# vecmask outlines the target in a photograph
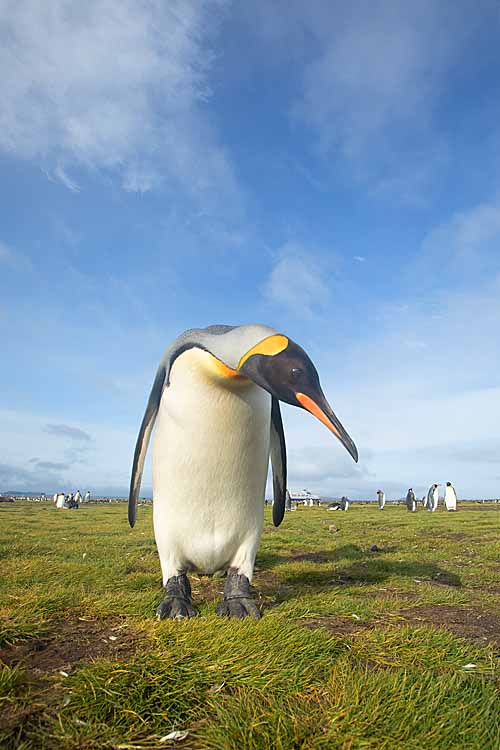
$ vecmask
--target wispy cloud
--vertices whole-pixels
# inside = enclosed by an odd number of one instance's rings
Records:
[[[63,437],[68,438],[72,441],[88,443],[92,440],[91,436],[83,430],[64,424],[46,424],[44,430],[50,434]]]
[[[80,188],[78,184],[68,175],[66,171],[61,165],[57,165],[54,170],[54,176],[66,187],[71,191],[76,193],[80,192]]]
[[[69,464],[60,462],[42,461],[37,461],[37,468],[39,469],[51,471],[59,471],[68,469],[70,466]]]
[[[3,462],[0,466],[0,490],[23,489],[52,492],[59,489],[68,489],[85,486],[100,492],[104,488],[120,488],[122,493],[127,486],[136,433],[126,429],[110,428],[108,424],[93,423],[84,429],[66,424],[54,414],[53,421],[20,411],[0,411],[0,440]],[[148,480],[149,458],[145,486],[151,484]],[[109,451],[110,444],[114,449]]]
[[[295,317],[312,318],[330,298],[330,290],[326,280],[328,276],[325,269],[310,250],[298,243],[288,242],[279,249],[277,259],[263,287],[263,293],[266,300],[269,304],[283,308]]]
[[[264,48],[266,64],[286,66],[292,78],[297,71],[295,102],[289,107],[293,126],[305,127],[312,137],[315,152],[347,178],[366,184],[372,195],[396,198],[402,203],[417,205],[429,199],[430,191],[436,188],[436,178],[450,162],[448,136],[438,124],[443,96],[449,93],[455,72],[465,51],[481,44],[479,35],[498,24],[496,3],[487,0],[477,15],[472,6],[447,0],[437,3],[427,0],[411,5],[385,0],[372,4],[357,0],[347,5],[339,0],[316,0],[306,6],[295,0],[256,5],[247,14],[247,23]]]
[[[48,5],[29,0],[21,4],[10,4],[4,20],[0,49],[1,82],[0,149],[24,159],[36,159],[71,191],[79,191],[78,173],[82,169],[105,170],[118,177],[125,189],[143,192],[152,188],[165,176],[181,183],[185,190],[196,195],[209,191],[219,182],[221,189],[235,187],[230,164],[204,112],[204,104],[210,96],[208,77],[214,55],[211,47],[214,30],[226,4],[221,0],[213,0],[201,5],[193,0],[141,3],[130,0],[91,0],[80,6],[69,5],[63,0],[55,0]]]
[[[500,240],[500,200],[483,203],[465,211],[458,213],[435,229],[425,238],[419,260],[420,272],[428,272],[439,267],[441,276],[444,270],[454,282],[457,276],[468,283],[493,272],[500,273],[500,256],[498,251]]]
[[[433,110],[444,82],[444,77],[460,49],[468,30],[463,18],[448,5],[444,8],[426,0],[417,6],[407,7],[387,0],[372,7],[356,2],[348,14],[344,6],[330,10],[330,20],[339,15],[333,31],[328,34],[312,21],[318,40],[318,54],[304,67],[302,95],[294,107],[295,114],[315,130],[322,150],[326,153],[338,150],[353,163],[361,177],[368,177],[375,166],[382,180],[383,172],[395,174],[403,145],[398,139],[402,128],[406,142],[405,149],[414,149],[416,155],[422,147],[422,137],[430,126]],[[326,13],[322,4],[316,14],[317,23]],[[432,43],[437,29],[441,31],[439,45]]]
[[[0,264],[3,264],[19,271],[28,271],[32,270],[32,265],[29,259],[19,252],[14,250],[6,244],[0,241]]]

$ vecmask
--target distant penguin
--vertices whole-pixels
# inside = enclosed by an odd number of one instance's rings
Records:
[[[446,482],[444,502],[447,511],[457,511],[457,499],[456,492],[451,482]]]
[[[384,509],[385,503],[385,492],[381,490],[378,490],[376,494],[377,494],[378,498],[378,503],[379,509]]]
[[[90,502],[91,493],[88,489],[84,497],[84,502],[86,503]]]
[[[409,488],[406,498],[406,506],[408,511],[411,512],[416,512],[417,507],[416,498],[415,494],[412,488]]]
[[[65,507],[65,494],[63,493],[57,493],[56,500],[56,508],[61,509]]]
[[[356,447],[329,405],[322,391],[316,369],[304,350],[283,334],[262,325],[243,325],[238,327],[216,326],[186,331],[165,352],[158,369],[135,448],[129,496],[129,522],[133,527],[136,517],[136,506],[149,439],[156,421],[153,455],[153,513],[155,536],[161,564],[165,596],[157,611],[158,619],[191,617],[195,615],[187,573],[191,570],[206,574],[227,570],[223,601],[217,607],[217,614],[238,618],[250,615],[260,618],[260,612],[251,597],[250,584],[263,525],[264,497],[269,457],[272,463],[274,496],[273,521],[277,527],[283,519],[286,501],[286,450],[279,401],[307,409],[335,434],[356,461],[358,456]]]
[[[348,511],[350,502],[348,497],[344,496],[341,499],[341,510],[344,511]]]
[[[428,491],[427,498],[427,502],[426,507],[428,511],[433,512],[437,510],[438,504],[439,499],[438,484],[432,484]]]

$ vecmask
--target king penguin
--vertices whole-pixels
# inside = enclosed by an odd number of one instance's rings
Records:
[[[385,503],[385,492],[381,490],[378,490],[376,494],[377,494],[378,498],[378,503],[379,509],[384,509]]]
[[[406,502],[407,510],[410,512],[416,512],[417,507],[416,502],[416,497],[414,492],[412,488],[409,488],[408,493],[407,491]]]
[[[447,511],[457,511],[457,499],[456,492],[451,482],[446,482],[444,502]]]
[[[156,422],[153,450],[153,515],[155,538],[160,558],[165,596],[157,610],[157,619],[194,617],[195,613],[187,573],[192,570],[205,575],[227,570],[223,599],[217,607],[217,615],[241,619],[249,615],[257,618],[261,615],[251,596],[250,584],[263,526],[264,497],[269,458],[272,466],[274,499],[273,522],[278,527],[285,513],[287,464],[286,448],[279,401],[294,405],[311,412],[337,437],[357,462],[357,449],[324,396],[316,369],[304,350],[286,336],[267,326],[251,324],[234,327],[220,325],[186,331],[167,348],[160,362],[136,442],[130,486],[128,514],[130,526],[134,526],[144,463],[152,429]]]
[[[432,512],[436,511],[437,507],[438,507],[439,495],[438,489],[439,485],[435,483],[431,485],[428,491],[427,498],[427,503],[426,507],[428,511]]]

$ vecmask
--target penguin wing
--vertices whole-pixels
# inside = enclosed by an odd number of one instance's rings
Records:
[[[273,510],[273,522],[275,526],[279,526],[283,519],[285,511],[286,490],[287,478],[287,460],[285,439],[279,403],[278,399],[272,396],[271,419],[271,428],[270,451],[273,479],[273,493],[274,497]]]
[[[135,448],[129,493],[128,510],[128,518],[130,526],[133,527],[136,519],[136,506],[140,488],[145,459],[152,429],[154,425],[158,411],[167,375],[166,366],[162,363],[158,369],[138,435]]]

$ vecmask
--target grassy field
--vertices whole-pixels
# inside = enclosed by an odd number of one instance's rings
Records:
[[[456,513],[407,513],[404,507],[373,508],[355,505],[346,514],[306,508],[286,515],[281,529],[273,529],[268,511],[253,583],[264,616],[261,621],[226,621],[214,616],[223,580],[192,577],[194,598],[201,616],[191,621],[154,621],[153,612],[161,597],[160,570],[153,537],[151,507],[139,508],[136,529],[128,529],[125,505],[88,506],[76,511],[56,511],[52,505],[0,504],[0,748],[72,748],[166,748],[175,742],[166,736],[179,731],[178,747],[220,750],[273,749],[496,750],[500,747],[500,705],[497,667],[500,650],[500,507],[485,511],[475,504]]]

